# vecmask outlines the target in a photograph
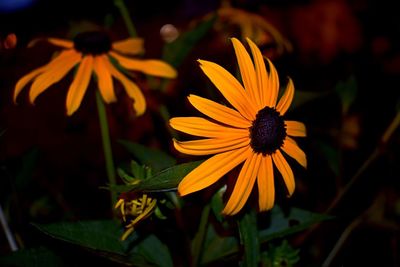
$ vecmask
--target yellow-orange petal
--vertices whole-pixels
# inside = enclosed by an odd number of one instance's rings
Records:
[[[13,97],[14,104],[15,102],[16,104],[17,97],[22,90],[25,86],[27,84],[39,75],[46,71],[48,68],[48,66],[46,65],[32,71],[21,78],[18,81],[15,86]]]
[[[306,128],[304,124],[300,122],[296,121],[285,120],[286,129],[287,135],[291,136],[300,137],[305,137],[306,135]]]
[[[256,73],[254,67],[254,65],[248,53],[243,45],[239,40],[235,38],[231,38],[232,43],[234,48],[238,63],[243,83],[246,91],[250,97],[252,101],[253,105],[256,105],[257,109],[261,109],[261,106],[257,105],[259,97],[257,93],[259,89],[258,88]]]
[[[278,95],[279,89],[279,77],[276,68],[268,58],[266,58],[269,66],[269,72],[267,84],[265,92],[265,100],[267,104],[267,106],[271,107],[275,107],[277,102]]]
[[[169,120],[169,122],[172,128],[179,131],[189,134],[197,136],[213,138],[233,138],[248,137],[249,133],[248,129],[243,129],[230,127],[215,123],[208,120],[204,118],[196,117],[176,117]]]
[[[215,63],[203,60],[198,60],[199,63],[202,70],[216,87],[234,108],[239,111],[242,116],[251,121],[254,120],[257,113],[256,107],[252,103],[248,95],[240,83],[226,70],[222,67]]]
[[[141,53],[144,52],[144,40],[141,38],[129,38],[124,40],[118,41],[112,43],[112,49],[124,54],[136,55]]]
[[[280,151],[281,150],[276,150],[276,151],[272,156],[273,161],[275,165],[281,174],[286,186],[288,192],[288,196],[290,196],[293,194],[295,187],[295,182],[293,172],[291,168],[284,157]]]
[[[243,128],[249,128],[252,124],[252,122],[244,118],[240,113],[233,109],[223,105],[217,103],[208,99],[204,98],[194,95],[189,95],[188,99],[191,104],[198,110],[204,114],[217,121],[234,127]]]
[[[83,99],[85,93],[89,84],[93,68],[93,56],[85,56],[82,60],[81,64],[80,64],[76,74],[72,83],[68,90],[66,102],[67,115],[70,116],[78,109]]]
[[[232,150],[240,148],[246,146],[248,146],[250,141],[248,137],[243,137],[241,138],[219,138],[205,139],[189,141],[181,141],[173,140],[175,149],[182,153],[193,155],[207,155],[221,153]]]
[[[283,145],[282,146],[282,150],[291,157],[293,158],[301,165],[305,168],[307,167],[307,159],[305,154],[303,150],[300,149],[300,148],[295,141],[291,138],[287,136],[284,141]]]
[[[52,44],[56,46],[58,46],[64,48],[70,49],[74,47],[74,43],[71,41],[62,39],[54,38],[47,38],[47,41]]]
[[[289,77],[288,83],[286,89],[284,93],[280,99],[276,107],[276,110],[282,115],[284,115],[289,108],[292,102],[294,94],[294,86],[292,81]]]
[[[52,85],[60,80],[77,64],[78,64],[81,59],[81,55],[73,50],[67,50],[62,52],[54,59],[48,64],[46,70],[35,79],[31,86],[29,94],[30,103],[34,103],[35,99],[44,91]]]
[[[98,84],[100,92],[104,101],[107,103],[115,102],[117,99],[114,90],[112,78],[110,71],[106,62],[108,59],[106,55],[100,55],[94,57],[93,68],[98,80]]]
[[[264,91],[268,90],[272,90],[271,89],[267,87],[268,78],[265,64],[264,59],[260,50],[254,42],[253,42],[248,38],[247,37],[247,42],[248,42],[252,53],[255,66],[256,75],[257,79],[258,90],[256,92],[255,90],[255,95],[259,109],[260,109],[264,108],[267,104],[265,100],[265,93]]]
[[[106,60],[105,63],[112,76],[113,76],[121,82],[128,96],[134,100],[133,107],[135,111],[137,116],[141,115],[145,112],[146,108],[146,101],[140,89],[137,85],[127,78],[114,67],[109,60]]]
[[[128,58],[117,54],[113,52],[109,52],[110,55],[117,60],[120,65],[126,69],[131,70],[139,71],[146,74],[154,76],[162,77],[167,78],[176,78],[177,74],[176,70],[170,65],[160,60],[156,60],[152,59],[148,60],[141,60]]]
[[[222,212],[223,214],[228,215],[233,215],[239,212],[243,207],[247,201],[250,194],[254,186],[255,181],[259,171],[261,160],[263,156],[260,154],[251,153],[251,154],[244,163],[234,187],[233,191],[229,199]]]
[[[257,181],[258,190],[259,194],[259,207],[260,211],[266,211],[272,209],[274,203],[275,197],[275,193],[274,176],[272,158],[269,154],[262,159],[258,176]]]
[[[243,162],[252,152],[249,147],[245,147],[239,149],[226,152],[218,154],[208,159],[187,175],[183,179],[178,186],[178,193],[182,196],[198,191],[207,187],[219,180],[220,178],[239,164]]]

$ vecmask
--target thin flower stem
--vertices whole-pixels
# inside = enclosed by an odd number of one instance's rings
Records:
[[[135,27],[132,21],[127,8],[124,2],[124,0],[114,0],[114,4],[119,10],[126,26],[129,34],[132,37],[137,37],[137,32]]]
[[[111,187],[116,185],[116,174],[114,165],[110,139],[109,130],[105,106],[99,91],[96,91],[96,100],[99,119],[100,126],[101,130],[102,141],[105,159],[106,164],[106,168],[108,180]],[[111,198],[112,210],[117,198],[115,191],[111,191]]]
[[[193,253],[193,259],[192,266],[198,266],[201,255],[203,248],[205,236],[207,232],[207,230],[208,220],[210,212],[210,206],[209,204],[204,207],[201,217],[198,231],[193,241],[192,251]]]

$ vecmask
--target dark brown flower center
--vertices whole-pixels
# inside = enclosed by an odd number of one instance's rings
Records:
[[[283,142],[286,136],[286,131],[285,124],[283,118],[278,111],[274,108],[266,107],[259,111],[249,130],[250,130],[250,137],[251,141],[250,144],[254,152],[258,153],[262,153],[264,155],[273,153],[283,145]]]
[[[78,51],[84,54],[88,54],[95,55],[104,54],[110,51],[112,45],[109,36],[105,32],[97,31],[88,31],[90,32],[85,32],[77,34],[74,39],[74,48]]]

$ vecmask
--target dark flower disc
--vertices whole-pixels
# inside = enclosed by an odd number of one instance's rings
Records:
[[[90,31],[77,34],[74,40],[74,46],[76,50],[84,54],[88,54],[95,55],[104,54],[110,51],[112,45],[111,40],[108,35],[104,32],[100,31]]]
[[[258,113],[250,128],[250,137],[251,139],[250,144],[253,149],[255,153],[261,153],[264,155],[273,153],[283,145],[284,140],[286,136],[286,131],[285,124],[283,118],[278,111],[274,108],[266,107],[261,110]]]

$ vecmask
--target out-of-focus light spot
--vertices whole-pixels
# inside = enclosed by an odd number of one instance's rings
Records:
[[[1,40],[0,47],[0,48],[9,49],[15,48],[17,44],[17,38],[16,34],[12,33],[8,34],[4,40]]]
[[[160,30],[160,34],[163,40],[168,43],[173,42],[179,36],[179,32],[175,26],[171,24],[166,24],[162,26]]]
[[[15,11],[26,8],[32,5],[36,0],[0,0],[0,13],[14,12]]]

